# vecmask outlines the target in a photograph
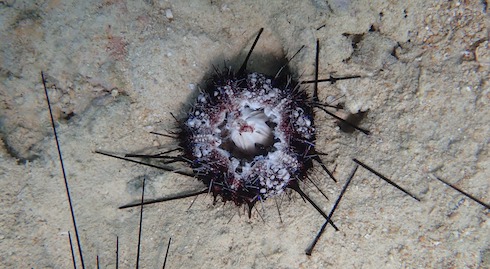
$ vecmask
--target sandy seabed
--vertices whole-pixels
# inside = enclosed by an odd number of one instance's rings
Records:
[[[114,268],[116,235],[120,240],[119,268],[131,268],[135,265],[139,209],[119,210],[118,206],[137,199],[141,192],[140,179],[146,176],[146,197],[159,197],[202,186],[197,180],[97,155],[93,152],[99,149],[122,153],[158,148],[171,148],[176,142],[169,138],[150,135],[150,131],[163,132],[176,126],[170,112],[180,116],[214,67],[239,66],[259,29],[266,28],[251,60],[251,70],[275,70],[274,60],[263,62],[264,54],[269,59],[291,57],[302,45],[306,46],[290,64],[291,71],[302,78],[311,79],[314,73],[315,41],[321,42],[320,75],[362,75],[360,79],[320,85],[320,99],[335,97],[345,104],[347,112],[370,111],[361,125],[373,132],[369,137],[359,132],[347,134],[337,130],[333,119],[317,112],[317,147],[328,155],[323,159],[340,181],[335,183],[317,166],[310,175],[331,200],[326,201],[310,183],[302,188],[328,212],[353,166],[352,157],[362,160],[421,198],[419,203],[361,168],[332,219],[341,230],[327,229],[310,257],[303,252],[323,223],[323,217],[294,193],[263,202],[249,220],[243,209],[230,204],[212,204],[211,196],[201,196],[191,205],[192,198],[144,207],[141,268],[161,268],[168,240],[172,238],[167,268],[490,268],[490,213],[485,208],[435,180],[434,175],[453,183],[486,203],[490,202],[490,143],[489,24],[487,1],[294,1],[62,1],[0,1],[0,129],[2,139],[0,154],[0,264],[2,268],[72,268],[67,232],[73,228],[39,72],[45,72],[51,96],[86,266],[94,269],[97,254],[102,268]]]

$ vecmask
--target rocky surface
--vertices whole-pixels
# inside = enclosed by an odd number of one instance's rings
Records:
[[[313,78],[316,39],[321,42],[320,75],[359,75],[363,78],[320,85],[321,100],[336,98],[345,105],[347,112],[369,111],[361,126],[373,132],[369,137],[359,132],[347,134],[335,129],[335,121],[319,112],[317,116],[318,146],[327,154],[325,161],[340,180],[334,184],[318,166],[310,175],[331,200],[325,200],[311,183],[305,182],[303,189],[328,212],[353,166],[352,158],[360,159],[420,197],[422,202],[415,201],[363,169],[359,170],[333,218],[340,231],[328,228],[311,256],[305,256],[304,250],[323,223],[322,217],[295,193],[259,204],[251,219],[246,218],[245,209],[229,204],[213,204],[210,196],[175,201],[144,207],[141,267],[161,268],[168,239],[173,237],[167,268],[490,268],[490,226],[488,210],[437,181],[434,176],[445,179],[486,202],[490,203],[490,160],[488,144],[490,136],[489,23],[486,1],[315,1],[190,1],[68,1],[8,1],[0,1],[0,134],[2,143],[0,149],[0,263],[6,268],[70,268],[72,264],[67,232],[74,232],[39,72],[44,71],[51,96],[86,266],[93,269],[98,254],[102,268],[114,268],[116,235],[120,241],[120,264],[123,269],[135,264],[139,213],[138,209],[118,210],[118,206],[137,199],[141,192],[140,180],[145,175],[147,197],[158,197],[200,187],[200,183],[193,179],[108,158],[94,153],[98,149],[122,153],[173,147],[173,139],[151,135],[149,131],[164,132],[176,126],[170,113],[181,114],[214,68],[239,67],[260,27],[266,28],[253,55],[250,69],[262,72],[277,70],[277,59],[292,56],[302,45],[306,46],[290,64],[291,74],[306,79]]]

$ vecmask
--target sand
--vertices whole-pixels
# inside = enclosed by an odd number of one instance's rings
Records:
[[[169,138],[152,135],[149,131],[164,132],[176,127],[170,112],[180,116],[214,67],[239,66],[259,29],[266,28],[252,57],[250,69],[271,71],[278,67],[276,59],[292,56],[302,45],[306,46],[289,65],[292,73],[305,79],[313,78],[316,39],[321,42],[320,75],[362,75],[360,79],[320,84],[320,99],[339,98],[349,113],[370,110],[361,126],[373,132],[369,136],[356,132],[349,134],[339,131],[333,119],[317,112],[317,148],[328,154],[323,160],[340,181],[336,184],[317,166],[310,176],[329,197],[328,202],[310,182],[302,187],[325,211],[329,211],[354,165],[352,157],[365,162],[419,197],[421,202],[415,201],[364,169],[359,170],[333,218],[340,231],[328,227],[310,257],[303,252],[325,220],[294,192],[259,204],[249,220],[244,210],[229,203],[212,205],[212,196],[200,195],[194,203],[192,198],[148,206],[144,210],[140,266],[144,268],[161,268],[168,241],[172,237],[167,268],[490,268],[490,213],[482,206],[437,181],[435,175],[453,183],[486,203],[490,203],[490,160],[488,143],[490,138],[489,25],[486,1],[324,1],[67,1],[0,1],[0,97],[0,132],[2,139],[0,154],[0,263],[2,268],[72,268],[68,231],[74,232],[40,76],[41,71],[45,72],[51,97],[86,267],[95,268],[97,254],[102,268],[115,268],[116,235],[120,241],[119,268],[131,268],[135,266],[139,216],[139,209],[118,210],[118,206],[136,200],[141,194],[141,178],[146,177],[146,197],[159,197],[203,186],[194,179],[98,155],[95,150],[123,153],[174,147],[176,142]]]

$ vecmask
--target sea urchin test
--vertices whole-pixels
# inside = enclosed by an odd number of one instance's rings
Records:
[[[308,156],[315,156],[314,146],[315,134],[312,109],[307,93],[293,80],[276,79],[260,73],[218,75],[214,77],[211,85],[200,93],[187,118],[181,125],[180,145],[184,150],[184,156],[192,162],[192,167],[198,178],[208,186],[215,197],[220,196],[223,201],[232,201],[237,205],[248,204],[251,208],[256,202],[281,193],[287,187],[304,178],[308,169],[312,167],[312,159]]]

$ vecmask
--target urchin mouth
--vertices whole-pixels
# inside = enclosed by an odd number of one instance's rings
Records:
[[[274,141],[274,129],[277,125],[272,118],[269,117],[265,114],[263,109],[253,109],[248,106],[245,106],[238,111],[228,113],[226,120],[226,124],[223,125],[223,133],[228,134],[223,145],[227,145],[227,149],[234,158],[241,159],[251,160],[260,155],[266,155],[272,148]]]

